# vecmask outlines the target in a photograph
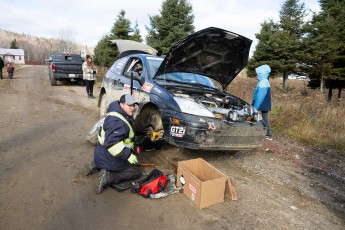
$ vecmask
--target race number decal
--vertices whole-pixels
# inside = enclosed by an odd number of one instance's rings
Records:
[[[153,85],[149,83],[145,82],[141,89],[146,92],[150,93],[153,87]]]
[[[185,133],[186,128],[185,127],[175,126],[171,126],[170,132],[172,136],[179,137],[183,137]]]

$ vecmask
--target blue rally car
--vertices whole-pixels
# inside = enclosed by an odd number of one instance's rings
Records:
[[[129,40],[113,40],[120,52],[120,57],[107,72],[102,83],[98,102],[101,116],[106,114],[109,103],[120,98],[123,93],[131,93],[139,103],[135,118],[134,130],[137,136],[148,136],[153,142],[163,140],[168,143],[184,148],[206,150],[238,150],[255,148],[262,145],[266,132],[256,110],[247,102],[224,91],[224,90],[247,64],[249,52],[252,41],[245,37],[219,28],[211,27],[192,34],[176,44],[172,46],[170,50],[166,56],[156,56],[157,51],[149,46]]]

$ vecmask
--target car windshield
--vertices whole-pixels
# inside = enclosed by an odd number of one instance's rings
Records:
[[[193,84],[200,85],[217,89],[219,88],[213,83],[211,79],[206,76],[192,73],[178,72],[173,72],[175,73],[170,73],[159,76],[154,79],[172,81],[180,83]]]
[[[153,77],[156,73],[163,60],[163,58],[157,57],[148,57],[147,60],[149,75],[152,79]]]

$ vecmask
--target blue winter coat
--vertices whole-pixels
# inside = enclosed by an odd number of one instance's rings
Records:
[[[257,74],[258,74],[258,82],[256,87],[254,91],[252,105],[259,111],[271,111],[271,93],[270,84],[268,80],[269,75],[271,71],[271,68],[267,65],[261,65],[255,69]]]
[[[129,137],[129,128],[127,124],[118,117],[109,115],[105,119],[103,125],[103,130],[105,131],[105,135],[104,144],[102,145],[98,143],[95,149],[94,154],[94,161],[97,168],[105,169],[111,171],[118,171],[131,166],[127,159],[129,158],[132,152],[132,149],[125,147],[120,153],[115,156],[111,155],[112,154],[107,149]],[[109,105],[108,112],[117,112],[121,114],[125,118],[129,121],[130,124],[133,124],[133,118],[127,115],[125,111],[121,108],[118,101],[114,101]]]

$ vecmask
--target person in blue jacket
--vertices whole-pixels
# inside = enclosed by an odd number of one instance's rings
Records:
[[[88,173],[85,175],[89,175],[100,170],[98,184],[96,188],[96,191],[99,195],[108,184],[116,184],[122,181],[126,181],[138,178],[142,175],[138,164],[137,158],[133,152],[133,148],[134,132],[132,126],[134,121],[133,116],[136,110],[136,105],[138,104],[132,96],[128,94],[123,94],[120,99],[111,103],[108,108],[108,112],[98,136],[98,142],[94,152],[94,161],[88,165]]]
[[[261,111],[262,117],[264,122],[267,129],[266,134],[266,139],[271,140],[272,140],[272,136],[270,128],[270,125],[268,117],[268,112],[271,111],[272,102],[271,101],[271,92],[269,80],[269,74],[271,73],[271,69],[270,66],[265,64],[260,66],[255,69],[257,76],[258,82],[254,91],[252,105],[259,111]]]

